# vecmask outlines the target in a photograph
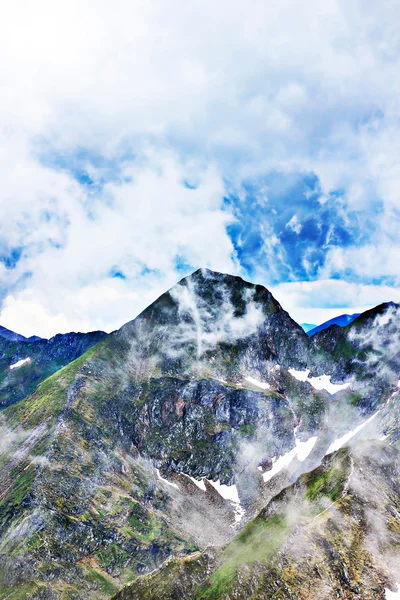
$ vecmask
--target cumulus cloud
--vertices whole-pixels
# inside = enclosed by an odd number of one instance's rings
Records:
[[[384,276],[390,285],[397,285],[396,245],[400,172],[397,159],[399,39],[396,27],[400,9],[391,3],[330,0],[317,7],[312,0],[300,4],[287,0],[274,5],[257,0],[250,5],[242,0],[194,3],[117,0],[112,4],[90,0],[62,2],[16,0],[6,8],[0,26],[1,80],[0,109],[0,235],[1,322],[26,334],[49,335],[59,330],[101,328],[111,330],[131,318],[159,293],[199,265],[232,272],[241,270],[269,285],[288,280],[340,277],[365,282]],[[295,176],[300,181],[302,210],[283,210],[293,202],[292,189],[285,184]],[[250,181],[255,185],[253,221],[245,198]],[[275,184],[263,177],[275,173]]]
[[[209,168],[200,173],[196,190],[182,184],[184,172],[173,156],[153,157],[149,163],[131,166],[123,171],[123,181],[107,183],[94,201],[71,180],[67,186],[68,178],[64,173],[59,176],[65,183],[65,196],[52,197],[52,187],[58,183],[58,175],[50,171],[44,175],[46,186],[41,188],[43,207],[42,211],[28,195],[19,212],[15,211],[15,224],[9,219],[13,245],[24,246],[23,254],[14,268],[3,274],[4,287],[10,286],[11,278],[20,289],[3,297],[2,321],[11,327],[29,334],[39,330],[44,335],[75,329],[103,328],[110,330],[129,320],[176,281],[180,260],[189,265],[206,264],[223,271],[235,271],[234,251],[225,227],[233,218],[221,207],[222,183],[217,170]],[[3,240],[8,240],[5,219]]]

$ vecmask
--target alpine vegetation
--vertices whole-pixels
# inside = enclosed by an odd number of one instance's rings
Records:
[[[400,307],[392,303],[382,304],[341,325],[333,324],[308,336],[266,288],[234,276],[200,269],[173,286],[138,316],[113,333],[69,334],[42,341],[1,336],[0,426],[0,598],[18,600],[128,600],[209,599],[330,600],[335,598],[373,600],[396,597],[400,578]]]

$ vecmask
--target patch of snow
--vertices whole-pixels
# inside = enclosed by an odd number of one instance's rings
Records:
[[[221,484],[219,478],[216,482],[214,481],[207,480],[214,488],[219,494],[222,498],[231,502],[235,505],[235,524],[239,523],[243,517],[245,511],[241,504],[237,488],[234,484],[229,486],[224,484]]]
[[[268,482],[278,473],[284,468],[287,467],[297,454],[297,449],[295,446],[292,450],[276,459],[274,456],[273,460],[273,465],[271,469],[263,473],[263,478],[264,482]]]
[[[400,600],[400,584],[397,584],[396,587],[397,587],[397,591],[393,592],[388,589],[385,589],[385,596],[386,600]]]
[[[266,383],[267,382],[262,382],[253,378],[253,377],[248,376],[244,379],[255,386],[260,388],[266,390],[271,388],[270,384]]]
[[[289,373],[298,380],[303,382],[307,381],[310,370],[300,371],[293,369],[288,369]]]
[[[10,370],[12,370],[20,367],[32,361],[30,357],[26,357],[28,358],[22,359],[11,365],[9,366]]]
[[[383,436],[379,438],[379,441],[383,441],[387,439],[389,436],[389,434],[387,434],[383,435]]]
[[[294,369],[288,369],[289,373],[298,380],[303,382],[307,382],[311,384],[315,389],[320,390],[324,389],[325,390],[332,395],[336,393],[349,387],[350,382],[342,384],[335,384],[331,383],[331,376],[325,375],[326,374],[316,377],[309,377],[309,369],[303,371],[299,371]]]
[[[209,481],[219,494],[220,496],[226,500],[229,500],[235,503],[240,503],[238,492],[236,485],[227,486],[227,485],[221,484],[219,478],[216,482],[212,481]]]
[[[297,457],[299,461],[303,462],[308,457],[318,438],[317,436],[313,436],[305,442],[300,442],[296,437],[296,444],[294,448],[285,454],[276,459],[274,457],[272,469],[263,473],[263,478],[264,482],[270,481],[276,474],[289,465],[294,458]]]
[[[398,393],[397,389],[396,391],[393,392],[388,398],[386,402],[386,405],[389,405],[393,397],[395,397]],[[397,387],[399,388],[400,386],[400,382],[399,380]]]
[[[298,461],[302,462],[308,457],[317,441],[318,437],[317,436],[313,436],[306,441],[304,442],[300,442],[296,440],[297,455]]]
[[[241,506],[238,491],[236,485],[229,486],[224,484],[221,484],[219,479],[216,481],[212,481],[207,479],[207,480],[224,500],[230,501],[234,505],[235,515],[235,524],[238,524],[242,519],[245,512],[244,508]],[[204,492],[208,491],[207,490],[203,477],[200,481],[184,473],[181,473],[188,478],[198,487]]]
[[[206,487],[202,477],[202,479],[200,480],[198,480],[184,473],[181,474],[185,475],[188,478],[198,487],[203,491],[205,492],[206,491]]]
[[[162,481],[170,486],[171,486],[177,489],[178,490],[180,489],[178,485],[169,481],[161,476],[159,469],[156,469],[157,474],[158,478],[158,479]]]
[[[380,409],[365,421],[359,425],[353,430],[345,434],[333,442],[332,442],[327,451],[326,454],[329,454],[338,450],[343,446],[360,431],[377,416],[380,411]]]
[[[350,382],[345,383],[341,384],[334,384],[330,382],[331,376],[323,375],[318,377],[309,378],[309,381],[314,388],[318,390],[324,389],[325,390],[332,395],[340,391],[349,388]]]
[[[240,522],[243,517],[245,510],[242,506],[240,502],[238,491],[236,485],[230,485],[221,484],[219,479],[216,481],[212,481],[207,479],[207,482],[210,483],[220,496],[225,500],[229,501],[234,505],[235,515],[235,524],[233,527]],[[180,473],[190,479],[196,486],[204,492],[208,491],[207,490],[203,477],[200,481],[196,479],[185,473]]]

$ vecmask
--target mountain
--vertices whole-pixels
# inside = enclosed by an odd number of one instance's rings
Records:
[[[173,558],[152,574],[141,577],[114,596],[114,600],[170,600],[181,598],[197,600],[234,598],[239,600],[254,599],[284,599],[330,600],[336,598],[372,600],[387,598],[385,591],[396,590],[396,580],[390,572],[400,574],[400,553],[392,552],[400,543],[399,515],[399,449],[381,443],[360,444],[356,449],[344,449],[326,457],[318,468],[299,477],[297,481],[272,499],[268,505],[249,523],[233,541],[221,548],[209,548],[189,556]]]
[[[317,326],[311,326],[307,329],[303,327],[307,333],[308,336],[310,337],[316,333],[325,329],[326,329],[332,325],[335,325],[343,327],[348,325],[355,319],[360,316],[360,313],[356,313],[351,315],[345,314],[335,317]]]
[[[303,323],[302,322],[301,326],[304,330],[307,333],[316,327],[318,327],[315,324]]]
[[[136,318],[42,381],[33,393],[4,409],[0,415],[0,598],[61,599],[105,599],[122,590],[120,598],[251,598],[308,598],[306,590],[340,585],[335,593],[350,598],[371,583],[366,573],[370,567],[378,599],[385,586],[394,590],[398,551],[398,471],[396,454],[400,430],[397,389],[400,360],[398,349],[399,306],[389,303],[366,313],[346,327],[334,326],[309,338],[266,289],[227,275],[200,269],[171,288]],[[382,522],[391,524],[384,527],[374,556],[367,533]],[[372,478],[381,495],[372,502]],[[272,552],[263,550],[265,538],[272,539]]]
[[[20,400],[29,395],[35,390],[38,384],[59,369],[78,357],[103,338],[106,334],[102,331],[87,333],[77,333],[59,334],[48,340],[39,339],[35,340],[24,338],[23,340],[0,337],[0,409]]]
[[[0,326],[0,337],[2,337],[11,341],[29,341],[31,342],[40,340],[43,339],[37,336],[32,336],[28,338],[25,337],[8,329],[4,327]]]

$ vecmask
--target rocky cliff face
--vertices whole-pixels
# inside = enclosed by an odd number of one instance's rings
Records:
[[[256,524],[272,518],[283,544],[292,538],[292,527],[281,527],[272,508],[294,496],[306,507],[311,502],[303,474],[323,466],[330,473],[330,460],[339,461],[337,469],[347,474],[347,453],[331,454],[341,445],[362,437],[370,441],[385,436],[384,451],[398,439],[398,356],[394,337],[399,321],[396,306],[385,306],[342,329],[332,327],[309,338],[265,289],[231,276],[199,270],[173,287],[138,317],[42,382],[35,392],[1,413],[2,443],[0,447],[0,598],[108,598],[133,579],[161,567],[168,558],[172,569],[139,581],[125,593],[138,597],[149,584],[147,598],[172,597],[224,597],[225,578],[214,596],[215,574],[236,546],[236,537],[247,540],[247,531],[258,531]],[[287,586],[282,562],[271,562],[278,548],[272,554],[248,563],[246,551],[230,573],[233,597],[242,598],[238,590],[246,573],[252,582],[242,588],[256,594],[257,585],[271,593],[265,582],[272,574]],[[161,596],[152,582],[164,577],[175,580],[187,596]],[[333,573],[320,567],[322,581],[331,581]],[[283,593],[260,596],[255,597],[304,598]],[[302,571],[303,563],[288,558],[292,568]],[[319,561],[328,561],[322,541]]]
[[[116,595],[114,600],[170,600],[181,598],[201,600],[212,599],[249,599],[328,600],[339,598],[373,600],[386,598],[386,591],[396,588],[396,577],[400,572],[400,556],[398,549],[400,538],[400,493],[399,450],[382,443],[360,444],[351,450],[343,449],[325,458],[320,467],[300,477],[297,482],[280,493],[243,530],[229,545],[218,549],[209,548],[189,556],[173,558],[151,575],[143,576]]]

